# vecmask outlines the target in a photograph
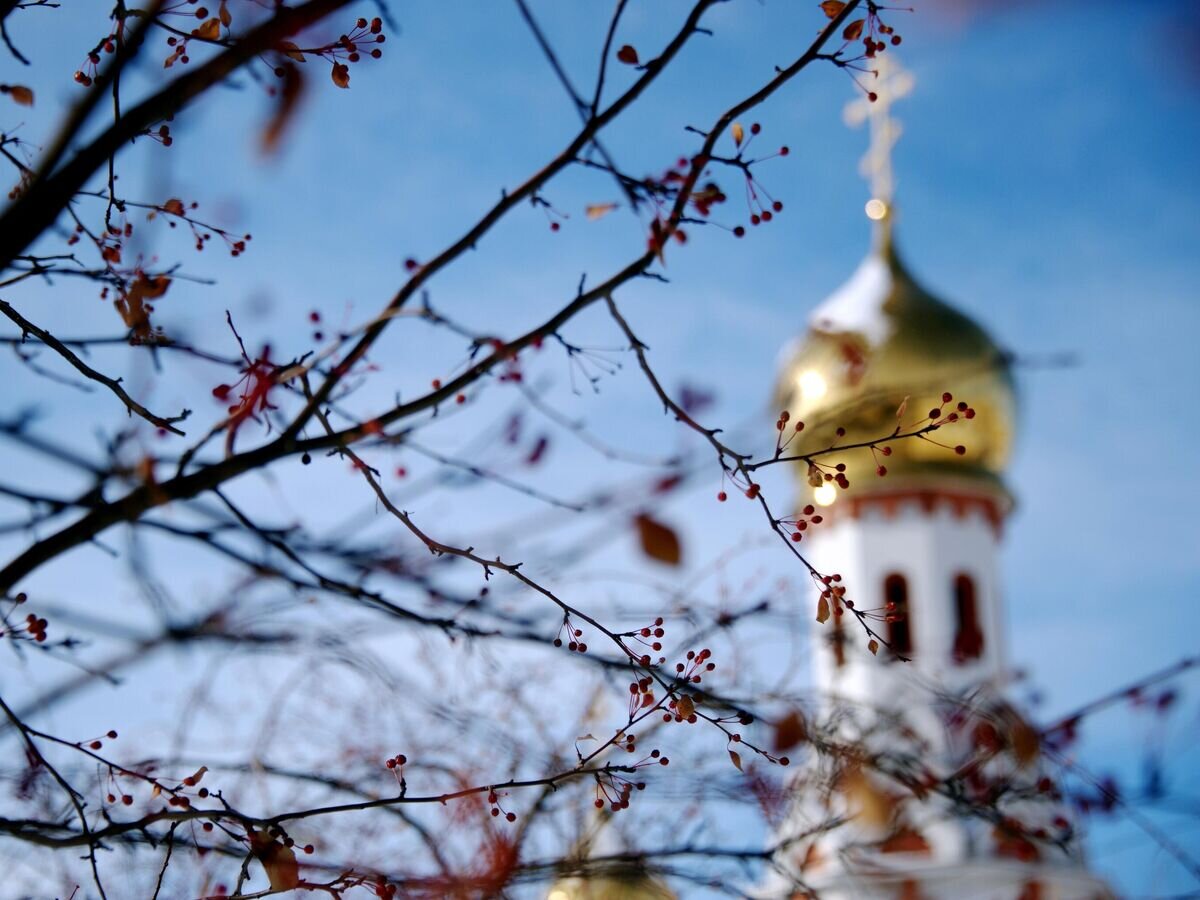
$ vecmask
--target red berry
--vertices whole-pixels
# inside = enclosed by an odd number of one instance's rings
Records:
[[[725,491],[721,491],[717,494],[717,498],[719,502],[725,502],[727,499],[727,495]]]
[[[781,201],[774,201],[772,205],[775,212],[781,212],[783,208],[783,205]]]
[[[739,225],[733,229],[733,233],[736,237],[740,238],[744,236],[745,231],[744,227]]]

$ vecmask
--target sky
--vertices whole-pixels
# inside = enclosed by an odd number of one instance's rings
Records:
[[[895,151],[899,245],[918,280],[977,320],[1021,358],[1019,438],[1007,478],[1019,504],[1007,527],[1002,561],[1010,660],[1047,719],[1197,651],[1194,613],[1200,589],[1198,426],[1190,405],[1200,381],[1200,168],[1200,71],[1184,35],[1198,23],[1191,2],[1011,4],[916,0],[916,11],[891,13],[917,87],[896,109],[905,131]],[[131,192],[196,199],[214,216],[255,234],[245,258],[194,258],[185,241],[157,238],[156,252],[184,259],[217,285],[177,287],[161,318],[170,332],[218,340],[226,307],[235,310],[246,334],[284,346],[308,341],[306,315],[315,308],[329,320],[361,321],[402,283],[405,258],[427,258],[570,138],[578,122],[511,3],[392,3],[399,30],[390,33],[383,60],[357,65],[346,93],[318,74],[280,154],[265,159],[255,145],[268,106],[252,84],[216,93],[174,123],[175,147],[141,149],[124,176]],[[666,265],[670,284],[635,283],[620,298],[667,383],[712,390],[714,423],[765,420],[779,349],[805,326],[809,311],[848,277],[868,247],[867,188],[856,171],[866,135],[842,125],[841,109],[857,92],[846,74],[825,66],[807,71],[755,113],[762,148],[788,145],[789,156],[763,163],[757,175],[786,210],[740,242],[719,228],[697,229]],[[583,206],[620,199],[605,179],[574,172],[548,188],[545,199],[568,217],[553,234],[541,209],[523,209],[431,287],[436,307],[486,333],[516,334],[569,298],[582,272],[596,280],[639,250],[645,228],[624,210],[587,223]],[[704,36],[604,141],[630,171],[657,173],[696,145],[684,127],[704,125],[801,51],[820,21],[808,3],[738,0],[714,9]],[[39,83],[0,60],[0,81],[26,80],[38,93],[28,126],[33,134],[79,90],[68,77],[103,25],[78,8],[25,12],[12,35],[29,57],[63,62],[38,68]],[[1193,677],[1172,733],[1158,734],[1150,716],[1121,709],[1088,724],[1085,758],[1095,769],[1136,772],[1149,740],[1187,769],[1200,710]],[[1095,865],[1132,897],[1176,897],[1200,887],[1128,822],[1098,823],[1090,839]],[[647,447],[689,447],[628,365],[596,394],[586,389],[571,402],[616,440],[638,433]],[[573,79],[590,85],[608,10],[601,5],[543,1],[532,6]],[[443,372],[449,342],[405,331],[380,345],[379,361],[393,376],[381,393],[414,391]],[[32,286],[8,299],[39,310],[55,332],[113,330],[112,310],[85,290],[68,301]],[[690,498],[668,510],[696,561],[753,531],[745,517],[716,522],[710,506]],[[9,357],[0,366],[28,402],[62,416],[106,422],[104,400],[40,383]],[[684,5],[632,2],[625,40],[647,50],[661,42]],[[164,409],[195,401],[210,373],[198,367],[163,385],[142,365],[127,374]],[[555,478],[585,484],[594,464],[577,449],[555,446]],[[1182,845],[1200,852],[1197,821],[1153,811]],[[601,316],[587,314],[577,327],[596,346],[621,344]],[[308,489],[333,499],[342,482],[315,475]],[[735,192],[719,217],[729,226],[746,219]],[[77,566],[103,566],[81,550]],[[67,589],[46,573],[45,590]]]

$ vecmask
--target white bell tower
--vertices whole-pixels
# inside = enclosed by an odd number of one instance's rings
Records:
[[[900,132],[890,105],[912,89],[912,77],[890,64],[891,52],[872,62],[882,70],[872,86],[876,102],[858,101],[847,109],[848,122],[871,121],[871,148],[863,162],[874,192],[865,209],[875,224],[874,248],[845,285],[814,310],[805,336],[787,350],[777,394],[780,407],[806,426],[787,451],[798,456],[845,444],[871,446],[799,461],[798,517],[809,521],[799,548],[820,574],[834,577],[814,620],[812,649],[820,699],[810,730],[821,747],[795,781],[795,806],[778,836],[777,864],[788,874],[763,890],[770,897],[807,897],[799,882],[823,898],[1022,900],[1091,900],[1113,895],[1082,866],[1077,837],[1039,752],[1037,733],[1004,698],[1003,614],[996,558],[1012,498],[1002,478],[1015,428],[1015,394],[1007,356],[976,323],[926,291],[906,272],[893,243],[893,181],[890,152]],[[915,438],[888,439],[932,424],[939,427]]]

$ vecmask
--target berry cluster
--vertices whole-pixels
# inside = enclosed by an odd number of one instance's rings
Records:
[[[491,807],[490,811],[491,817],[498,817],[503,813],[505,820],[511,823],[515,821],[517,817],[516,813],[505,810],[500,802],[498,795],[494,788],[489,790],[487,796],[487,800]]]
[[[656,654],[662,650],[661,639],[665,636],[664,621],[663,617],[657,617],[651,626],[646,626],[636,631],[624,633],[621,637],[627,637],[647,647]],[[638,660],[642,666],[649,667],[653,662],[650,654],[642,654]],[[660,656],[656,663],[661,664],[665,662],[665,657]]]
[[[386,759],[384,763],[385,767],[393,773],[403,792],[405,785],[403,773],[403,767],[408,761],[406,755],[399,754],[391,758]]]
[[[111,54],[116,51],[117,42],[123,33],[124,27],[124,19],[117,19],[108,35],[98,41],[91,51],[87,55],[83,64],[73,75],[73,80],[84,87],[91,87],[97,75],[97,70],[102,58],[100,53]]]
[[[170,198],[161,205],[153,207],[146,219],[152,220],[160,213],[170,217],[166,220],[169,228],[175,228],[180,221],[186,223],[191,230],[195,243],[196,250],[202,251],[215,234],[223,240],[233,257],[239,256],[246,251],[246,244],[253,238],[249,233],[239,236],[219,227],[202,222],[192,216],[190,212],[198,209],[198,203],[194,201],[188,204],[177,198]]]
[[[602,809],[607,805],[614,813],[629,808],[630,798],[634,790],[641,791],[645,790],[646,783],[641,781],[634,782],[614,771],[609,770],[596,775],[596,796],[593,805],[598,809]],[[661,764],[667,764],[664,757]],[[627,749],[633,750],[632,746]]]
[[[701,672],[712,672],[716,667],[715,663],[709,661],[711,656],[711,650],[706,648],[699,651],[689,650],[686,655],[686,662],[677,663],[675,668],[678,677],[685,682],[699,684],[702,680]]]
[[[39,643],[44,643],[47,638],[46,628],[48,624],[46,618],[41,618],[31,613],[26,616],[27,630],[33,639]]]
[[[572,652],[587,653],[587,644],[581,640],[583,636],[583,630],[572,625],[570,614],[565,614],[556,637],[553,641],[554,647],[561,647],[566,643],[567,649]]]
[[[656,702],[652,678],[647,676],[634,681],[630,682],[629,687],[630,694],[628,708],[628,714],[631,722],[641,710],[654,706]],[[633,734],[626,735],[626,742],[630,745],[627,749],[631,751],[635,739]]]
[[[779,520],[779,524],[784,528],[793,542],[799,543],[803,538],[810,525],[817,525],[823,523],[823,516],[817,512],[814,506],[810,504],[803,507],[801,513],[792,518],[786,518]]]

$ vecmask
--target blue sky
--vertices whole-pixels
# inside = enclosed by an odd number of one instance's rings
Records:
[[[1200,168],[1200,74],[1177,48],[1198,22],[1189,2],[982,5],[917,0],[915,13],[892,13],[917,90],[897,107],[906,132],[896,151],[900,245],[916,277],[983,323],[1002,344],[1033,359],[1067,352],[1075,366],[1021,369],[1021,430],[1009,480],[1020,504],[1008,527],[1003,560],[1011,661],[1040,689],[1048,717],[1195,651],[1200,569],[1198,426],[1190,405],[1200,381]],[[283,153],[265,161],[254,146],[267,104],[251,84],[211,96],[176,122],[174,148],[138,147],[125,174],[130,195],[181,196],[256,236],[245,258],[195,257],[180,237],[158,238],[157,251],[219,281],[216,287],[178,286],[161,308],[167,330],[219,341],[226,307],[235,310],[247,333],[288,347],[305,343],[307,311],[358,321],[380,306],[402,280],[405,257],[427,258],[569,138],[578,122],[510,3],[392,3],[401,31],[390,35],[383,61],[358,65],[344,94],[319,71]],[[856,172],[866,137],[841,125],[841,108],[855,93],[845,74],[827,67],[809,70],[761,109],[762,147],[789,145],[790,157],[763,164],[758,176],[787,207],[777,221],[739,242],[720,229],[700,229],[667,262],[671,285],[632,284],[620,297],[668,384],[694,383],[717,392],[712,422],[750,421],[766,409],[779,347],[803,327],[809,310],[848,276],[867,248],[866,189]],[[641,249],[644,227],[623,210],[589,224],[583,205],[619,199],[604,178],[572,173],[549,187],[545,198],[572,217],[552,236],[539,209],[520,209],[461,264],[432,285],[434,305],[477,329],[513,335],[560,306],[584,271],[595,280]],[[630,171],[656,173],[696,145],[684,126],[702,126],[800,52],[820,20],[811,3],[737,0],[711,13],[712,38],[701,38],[605,141]],[[1133,896],[1162,896],[1200,889],[1127,823],[1095,828],[1097,864]],[[684,443],[629,367],[573,407],[612,436],[646,434],[645,444],[671,449]],[[600,4],[540,2],[533,7],[577,84],[590,85],[607,12]],[[59,58],[68,75],[93,40],[103,13],[32,10],[11,30],[34,60]],[[392,378],[379,395],[415,390],[444,371],[456,345],[398,328],[377,354]],[[1122,709],[1088,725],[1086,758],[1096,769],[1136,770],[1146,728]],[[748,518],[714,527],[704,504],[687,500],[674,513],[696,560],[753,531]],[[57,333],[116,329],[109,306],[84,291],[38,313]],[[9,358],[0,369],[55,415],[106,419],[104,400],[37,384]],[[50,66],[38,83],[3,60],[0,81],[27,81],[39,96],[27,126],[33,134],[78,88]],[[632,2],[624,40],[646,49],[659,45],[684,4]],[[128,374],[166,410],[207,390],[209,372],[194,367],[162,384],[137,365]],[[1192,747],[1198,718],[1194,678],[1167,743],[1181,771],[1199,762]],[[594,463],[563,447],[554,461],[562,484],[583,478]],[[588,314],[573,333],[598,346],[620,344],[601,316]],[[1182,845],[1200,851],[1196,820],[1161,815]],[[51,296],[33,286],[9,298],[29,315]],[[734,201],[720,216],[731,226],[746,217]],[[336,497],[341,481],[312,487]]]

